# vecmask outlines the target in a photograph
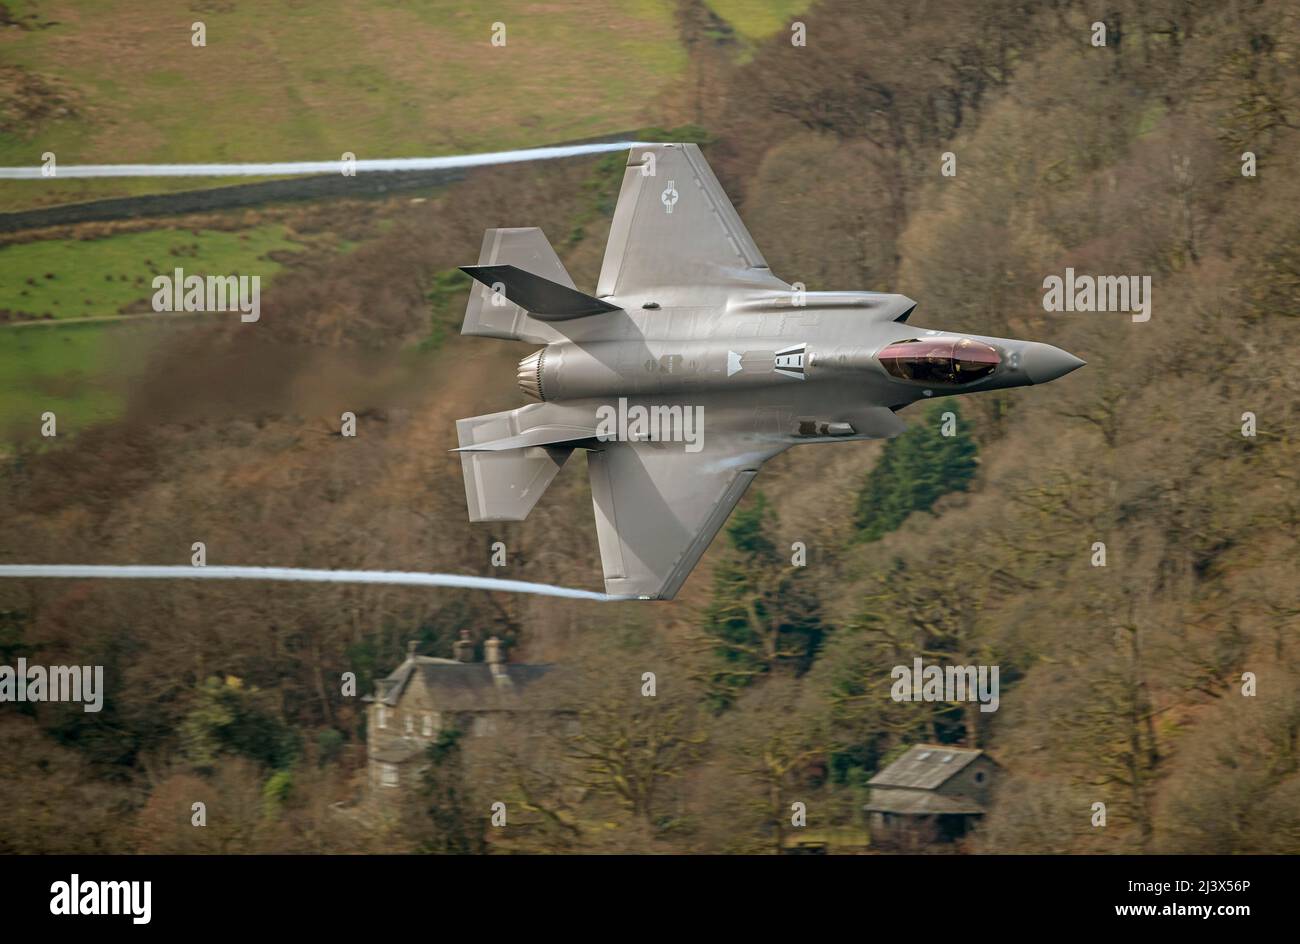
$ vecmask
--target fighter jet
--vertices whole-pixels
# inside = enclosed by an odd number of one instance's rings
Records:
[[[774,276],[696,144],[661,144],[631,148],[594,296],[579,291],[539,228],[488,229],[477,265],[462,267],[475,280],[461,334],[523,341],[542,346],[519,362],[517,384],[531,405],[456,422],[470,521],[524,520],[574,450],[586,453],[606,594],[644,600],[673,598],[766,460],[795,445],[893,437],[907,428],[896,412],[921,399],[1051,382],[1085,362],[1049,344],[912,327],[907,323],[917,304],[903,295],[861,291],[805,291]]]

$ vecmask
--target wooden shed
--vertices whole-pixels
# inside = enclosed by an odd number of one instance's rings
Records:
[[[954,842],[964,837],[987,809],[993,785],[1001,769],[983,750],[924,744],[911,747],[898,759],[879,772],[869,781],[870,797],[865,807],[873,846],[907,850]]]

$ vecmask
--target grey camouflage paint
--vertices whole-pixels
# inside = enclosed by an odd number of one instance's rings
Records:
[[[907,428],[895,412],[919,399],[1049,382],[1084,364],[1070,354],[1043,343],[944,332],[906,324],[916,303],[903,295],[868,292],[798,292],[772,273],[696,145],[664,144],[631,148],[595,297],[579,293],[540,229],[497,229],[486,232],[478,265],[464,269],[476,278],[461,333],[531,342],[545,346],[521,362],[517,380],[524,395],[538,401],[515,410],[459,420],[457,426],[470,521],[523,520],[575,448],[586,451],[607,594],[639,599],[672,599],[765,461],[795,444],[889,438]],[[899,341],[980,340],[997,351],[997,368],[975,382],[938,386],[890,375],[877,355]],[[704,408],[702,448],[693,453],[674,441],[603,441],[597,438],[599,410],[624,398],[628,406]],[[534,311],[510,302],[527,297]]]

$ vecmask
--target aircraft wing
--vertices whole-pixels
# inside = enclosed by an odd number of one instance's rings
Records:
[[[720,441],[715,437],[707,449],[698,453],[685,452],[683,443],[612,441],[587,454],[587,458],[606,589],[608,594],[670,599],[674,597],[765,461],[782,450],[783,445]]]
[[[597,296],[638,294],[657,289],[735,284],[741,282],[787,291],[790,287],[774,276],[696,144],[661,144],[631,148],[598,283]]]

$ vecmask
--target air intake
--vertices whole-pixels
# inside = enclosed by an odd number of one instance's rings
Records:
[[[545,401],[541,385],[541,378],[545,352],[544,348],[526,357],[519,362],[517,374],[517,381],[520,388],[529,398],[539,401]]]

